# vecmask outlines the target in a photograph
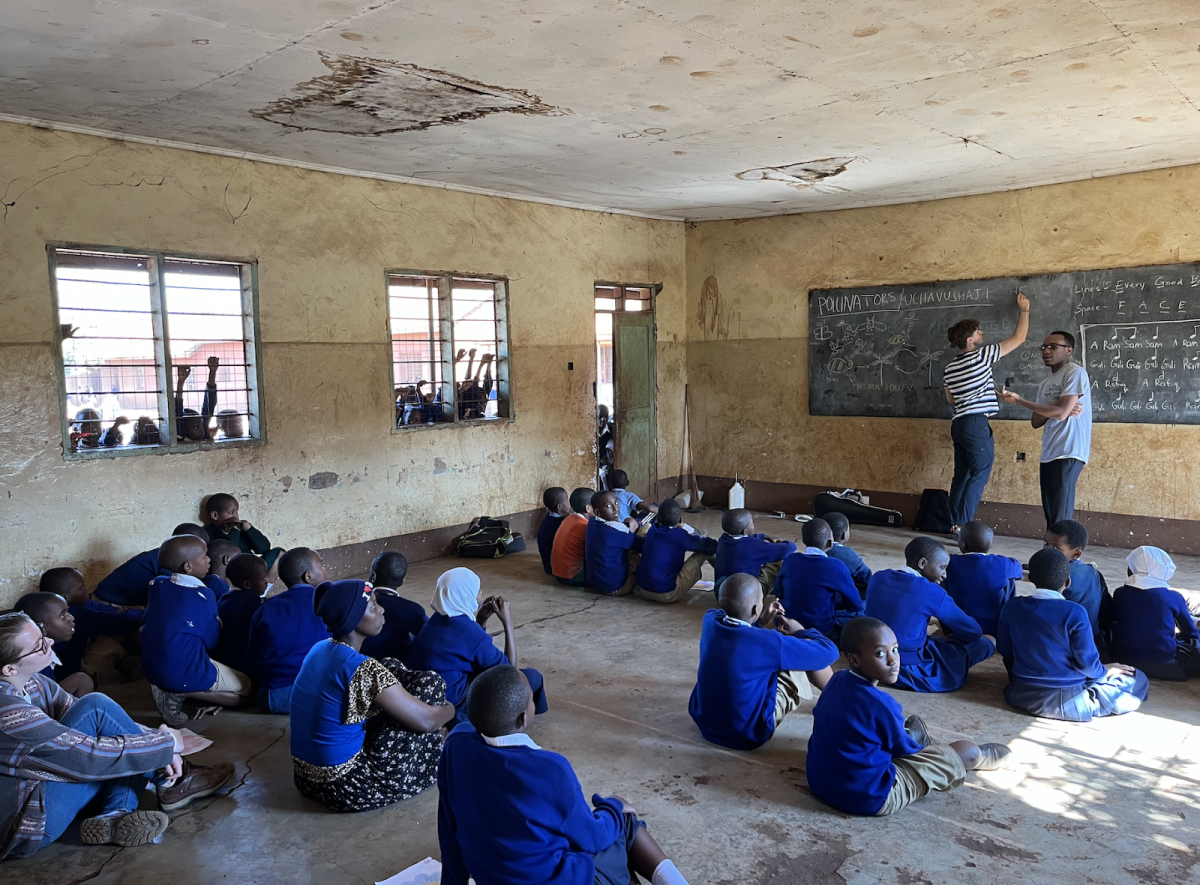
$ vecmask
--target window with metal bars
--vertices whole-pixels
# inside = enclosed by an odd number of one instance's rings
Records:
[[[253,263],[190,258],[171,254],[102,248],[55,246],[49,248],[51,282],[58,322],[64,454],[71,459],[244,444],[264,438],[259,395],[261,380],[257,326],[256,267]]]
[[[404,271],[387,274],[392,356],[392,379],[395,398],[395,426],[398,430],[509,419],[513,417],[509,369],[507,314],[507,282],[504,278]]]

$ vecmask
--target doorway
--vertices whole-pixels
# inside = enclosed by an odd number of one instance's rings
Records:
[[[597,455],[597,489],[608,488],[609,472],[614,469],[624,470],[629,476],[629,490],[648,500],[654,500],[657,485],[656,378],[656,344],[653,301],[659,286],[595,283]]]

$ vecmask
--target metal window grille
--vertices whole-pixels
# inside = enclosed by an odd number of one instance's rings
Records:
[[[392,379],[395,398],[395,425],[397,429],[492,421],[512,418],[507,321],[507,283],[503,278],[472,277],[412,272],[388,273],[388,297],[392,352]]]
[[[264,438],[258,391],[261,385],[256,315],[256,267],[252,263],[197,259],[158,253],[137,253],[111,249],[50,247],[51,279],[59,325],[64,451],[69,459],[154,451],[185,451],[203,447],[234,445]]]

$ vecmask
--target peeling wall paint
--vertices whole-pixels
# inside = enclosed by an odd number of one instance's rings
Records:
[[[199,518],[202,499],[219,490],[237,495],[243,514],[279,546],[328,547],[468,522],[477,515],[518,512],[539,507],[544,487],[586,485],[593,472],[594,286],[596,279],[664,283],[658,301],[660,475],[679,471],[685,361],[684,225],[367,180],[0,123],[0,192],[8,206],[0,229],[0,441],[0,606],[10,603],[52,565],[79,565],[92,582],[131,555],[157,545],[172,525]],[[63,461],[46,246],[51,241],[258,259],[267,445],[178,455],[67,462]],[[393,433],[385,274],[388,268],[465,271],[509,276],[514,422]]]

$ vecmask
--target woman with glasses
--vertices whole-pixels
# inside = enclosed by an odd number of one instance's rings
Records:
[[[193,750],[193,740],[166,726],[154,731],[134,723],[116,703],[98,692],[77,700],[39,672],[51,664],[53,641],[43,635],[36,623],[23,613],[0,614],[0,841],[0,859],[28,856],[59,838],[81,812],[87,812],[79,827],[83,843],[136,846],[157,840],[170,822],[163,810],[138,811],[139,795],[150,779],[159,785],[159,798],[190,800],[212,793],[232,775],[233,766],[193,767],[185,776],[181,754]],[[181,796],[167,795],[173,789]]]

